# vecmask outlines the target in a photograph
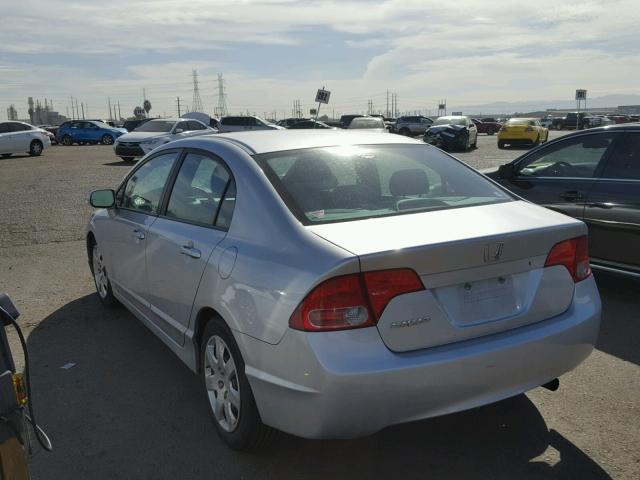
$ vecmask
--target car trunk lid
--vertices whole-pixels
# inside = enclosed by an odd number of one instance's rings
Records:
[[[585,234],[586,228],[582,222],[522,201],[506,203],[312,226],[307,227],[317,235],[359,256],[362,272],[407,267],[416,270],[426,290],[401,295],[392,299],[379,319],[377,327],[385,344],[393,351],[406,351],[446,344],[499,332],[543,320],[564,312],[571,304],[574,288],[570,273],[562,266],[544,268],[547,254],[556,243]]]

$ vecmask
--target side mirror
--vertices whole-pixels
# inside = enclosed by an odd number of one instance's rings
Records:
[[[516,173],[513,163],[507,163],[509,164],[504,164],[499,166],[498,171],[498,178],[505,179],[512,179],[515,177]]]
[[[89,201],[90,205],[96,208],[112,208],[115,204],[115,194],[114,190],[108,189],[100,190],[93,191],[90,195]]]
[[[178,129],[175,129],[174,133],[179,134],[184,132],[185,131],[181,128],[176,128]]]

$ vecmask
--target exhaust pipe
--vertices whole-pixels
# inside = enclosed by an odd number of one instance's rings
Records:
[[[556,378],[549,382],[542,385],[541,386],[551,391],[555,391],[558,390],[559,386],[559,380],[560,379]]]

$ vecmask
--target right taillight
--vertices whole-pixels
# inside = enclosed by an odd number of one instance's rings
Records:
[[[549,266],[560,265],[565,266],[576,283],[583,280],[591,275],[591,271],[588,254],[588,243],[587,236],[582,236],[557,243],[551,250],[548,255],[545,263],[545,267]]]
[[[328,279],[315,287],[298,306],[291,316],[289,322],[291,328],[307,331],[331,331],[367,327],[375,325],[389,302],[398,295],[423,290],[424,286],[414,270],[401,268],[346,275]]]

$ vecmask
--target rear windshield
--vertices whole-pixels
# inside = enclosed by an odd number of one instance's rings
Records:
[[[507,125],[535,125],[535,121],[527,119],[512,119],[508,120]]]
[[[367,118],[357,118],[353,119],[349,126],[350,129],[385,129],[384,121],[380,118],[376,117],[369,117]]]
[[[159,120],[151,120],[136,128],[136,132],[169,132],[175,124],[175,121]]]
[[[290,210],[305,224],[325,223],[465,207],[511,201],[511,197],[498,187],[468,167],[437,149],[424,145],[359,145],[316,148],[255,155],[256,159]]]

